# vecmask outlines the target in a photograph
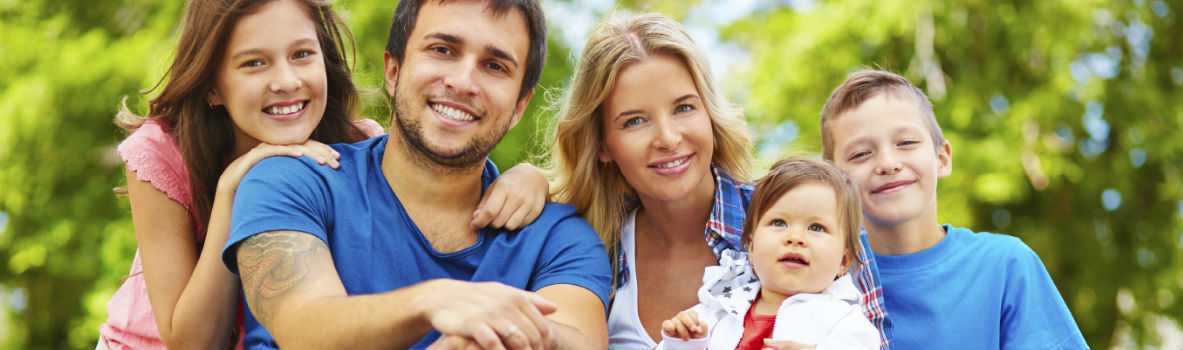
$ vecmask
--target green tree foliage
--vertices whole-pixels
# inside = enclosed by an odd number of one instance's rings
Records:
[[[185,2],[179,1],[129,0],[125,1],[28,1],[0,0],[0,101],[0,216],[0,288],[0,348],[58,349],[63,348],[93,348],[98,329],[106,317],[106,304],[127,273],[136,247],[127,200],[114,195],[112,189],[124,184],[121,161],[113,149],[126,134],[111,123],[121,98],[126,96],[133,111],[146,111],[146,101],[154,95],[138,93],[155,86],[171,59]],[[382,58],[395,1],[355,0],[336,2],[355,36],[355,79],[364,92],[364,115],[388,125],[389,112],[382,94]],[[536,132],[543,99],[540,93],[526,116],[494,152],[493,159],[504,168],[524,160]],[[558,89],[571,70],[565,47],[552,41],[550,58],[540,85],[548,90]]]
[[[753,63],[724,81],[744,105],[760,141],[758,153],[764,162],[790,151],[818,151],[817,112],[828,93],[853,69],[873,65],[903,73],[932,94],[939,119],[955,149],[955,174],[940,183],[941,219],[961,226],[1017,234],[1040,253],[1094,348],[1153,346],[1158,340],[1152,324],[1160,314],[1178,321],[1183,313],[1183,283],[1181,265],[1183,139],[1174,135],[1183,123],[1183,37],[1178,19],[1183,7],[1179,1],[896,1],[844,0],[836,1],[789,1],[806,7],[769,6],[723,29],[724,37],[748,49]],[[112,194],[112,188],[123,185],[122,164],[112,148],[126,135],[110,122],[123,96],[136,111],[144,111],[148,96],[137,93],[155,85],[170,61],[183,1],[0,0],[0,205],[0,312],[0,348],[91,348],[106,314],[105,305],[128,271],[135,245],[127,201]],[[382,96],[382,53],[395,0],[336,0],[355,37],[355,80],[366,93],[364,115],[389,124],[389,110]],[[492,154],[504,169],[541,150],[548,100],[558,95],[571,73],[570,50],[556,37],[568,27],[552,21],[548,63],[527,115]],[[663,12],[682,19],[701,1],[629,0],[617,2],[620,7]],[[1116,341],[1119,331],[1133,343]]]
[[[954,174],[939,183],[940,220],[980,230],[1012,233],[1024,239],[1043,259],[1092,348],[1155,346],[1154,314],[1183,321],[1183,272],[1180,267],[1183,224],[1180,219],[1183,195],[1183,139],[1176,136],[1183,123],[1183,29],[1178,21],[1183,5],[1179,1],[1089,2],[1067,1],[897,1],[851,0],[820,2],[814,6],[773,8],[727,27],[725,35],[749,48],[753,62],[743,80],[748,116],[756,130],[774,130],[761,137],[762,159],[777,157],[786,149],[820,152],[819,110],[829,93],[854,69],[876,67],[900,72],[927,91],[934,102],[936,115],[954,149]],[[1129,333],[1132,343],[1115,343],[1115,330]]]
[[[87,1],[0,1],[0,101],[0,210],[10,218],[0,237],[0,275],[3,285],[11,332],[2,347],[43,349],[93,346],[107,299],[127,271],[135,248],[126,201],[115,198],[111,189],[121,182],[120,162],[111,149],[122,133],[110,123],[120,98],[151,85],[154,74],[143,67],[159,67],[157,60],[170,50],[167,43],[181,5],[175,2],[127,1],[116,3],[95,3]]]

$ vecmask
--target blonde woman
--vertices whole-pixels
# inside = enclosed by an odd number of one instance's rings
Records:
[[[752,187],[747,181],[750,141],[741,112],[726,101],[711,78],[706,57],[677,21],[655,13],[608,19],[590,35],[576,68],[576,73],[562,101],[552,136],[555,147],[551,152],[548,166],[555,200],[572,204],[600,234],[615,264],[614,294],[609,317],[610,349],[652,349],[661,337],[661,322],[698,303],[697,295],[704,268],[715,265],[724,250],[742,250],[740,238]],[[870,267],[854,274],[861,291],[870,292],[863,305],[883,319],[881,294]],[[881,332],[885,328],[872,317]]]

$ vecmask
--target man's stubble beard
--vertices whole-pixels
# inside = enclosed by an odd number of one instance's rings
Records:
[[[427,142],[423,134],[422,126],[418,119],[409,117],[413,112],[406,109],[413,105],[412,94],[396,89],[396,95],[394,99],[394,106],[395,114],[392,118],[399,130],[401,142],[408,147],[407,152],[415,162],[428,168],[445,173],[454,173],[483,167],[485,161],[493,149],[509,130],[508,122],[486,134],[474,136],[468,143],[457,152],[450,154],[442,154],[433,149]],[[425,102],[423,107],[429,109]]]

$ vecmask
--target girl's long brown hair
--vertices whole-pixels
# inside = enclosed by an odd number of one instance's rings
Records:
[[[232,31],[240,17],[254,12],[262,5],[275,0],[192,0],[188,2],[174,58],[166,74],[149,92],[164,85],[158,96],[150,100],[146,118],[132,113],[123,102],[114,124],[131,132],[149,119],[158,120],[175,138],[188,171],[194,208],[201,223],[208,222],[218,180],[228,163],[232,161],[235,142],[234,124],[224,107],[210,107],[206,98],[215,85],[216,77]],[[350,142],[364,139],[364,134],[352,124],[359,101],[358,92],[353,84],[344,46],[349,43],[352,52],[352,36],[341,20],[324,0],[298,0],[316,25],[327,76],[327,97],[325,114],[311,135],[311,139],[326,143]]]

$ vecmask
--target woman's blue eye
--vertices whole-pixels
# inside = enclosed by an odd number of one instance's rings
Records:
[[[688,104],[682,104],[675,107],[675,113],[683,113],[693,111],[697,109],[692,105]]]
[[[623,125],[626,128],[635,126],[639,125],[645,121],[644,118],[640,117],[633,117],[626,120]]]

